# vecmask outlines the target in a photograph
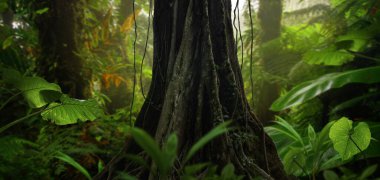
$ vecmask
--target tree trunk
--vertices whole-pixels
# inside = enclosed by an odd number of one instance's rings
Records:
[[[4,11],[3,11],[1,15],[2,15],[2,20],[4,25],[8,26],[9,28],[13,28],[12,22],[13,24],[14,15],[13,11],[9,8],[8,8]]]
[[[38,16],[36,19],[36,24],[39,32],[39,40],[41,48],[41,55],[37,61],[37,69],[40,75],[50,81],[58,83],[62,89],[64,93],[67,93],[76,98],[87,98],[91,96],[91,73],[89,69],[85,69],[84,64],[84,60],[78,55],[83,45],[82,34],[83,30],[84,12],[85,0],[38,0],[35,4],[37,9],[41,9],[47,7],[49,8],[48,12]]]
[[[193,143],[218,124],[231,119],[236,129],[214,140],[193,158],[193,162],[205,162],[210,161],[219,165],[224,165],[229,162],[233,163],[238,172],[250,178],[267,174],[276,179],[283,179],[287,178],[273,142],[265,133],[262,125],[251,112],[243,90],[243,82],[237,58],[237,51],[235,47],[231,19],[231,0],[220,0],[216,1],[204,0],[161,0],[155,1],[154,16],[154,61],[152,82],[148,96],[137,119],[136,126],[141,127],[155,137],[156,141],[162,144],[172,132],[176,132],[179,141],[180,157],[181,160]],[[135,144],[131,144],[127,150],[136,150]],[[147,178],[146,174],[139,177]]]
[[[283,0],[260,0],[259,2],[260,4],[258,14],[261,30],[260,38],[259,43],[262,44],[279,37],[281,32],[282,1]],[[275,113],[269,110],[272,103],[279,97],[280,89],[278,83],[269,81],[264,79],[260,87],[255,87],[260,89],[260,91],[256,91],[255,95],[257,98],[255,110],[256,110],[256,114],[263,124],[267,124],[274,119]],[[276,63],[273,59],[268,58],[267,59],[268,55],[262,54],[262,58],[260,63],[263,67],[264,71],[269,71],[272,67],[270,66]]]
[[[259,0],[259,7],[258,16],[260,23],[261,30],[260,41],[262,43],[264,43],[274,39],[280,36],[281,30],[282,5],[282,0]]]

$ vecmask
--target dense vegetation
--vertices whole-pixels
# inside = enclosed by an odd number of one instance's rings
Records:
[[[233,31],[226,35],[226,51],[234,54],[221,57],[229,60],[238,57],[240,67],[233,67],[234,72],[224,71],[224,62],[213,67],[208,64],[196,63],[189,65],[192,69],[186,69],[189,76],[201,79],[207,89],[207,83],[218,86],[220,92],[237,82],[245,93],[236,88],[245,97],[239,97],[235,93],[221,92],[216,99],[221,109],[209,107],[205,110],[221,110],[221,121],[208,114],[198,117],[216,120],[204,125],[199,122],[191,122],[188,131],[165,130],[167,126],[153,120],[157,114],[170,118],[167,124],[171,125],[198,113],[196,109],[201,104],[191,100],[197,98],[212,99],[205,90],[198,94],[186,95],[179,93],[185,102],[175,102],[179,94],[168,95],[165,88],[169,87],[165,70],[160,69],[158,54],[166,57],[165,51],[171,52],[170,43],[178,45],[179,39],[165,44],[165,38],[175,37],[183,31],[179,24],[186,22],[184,14],[171,34],[165,34],[172,25],[162,18],[163,8],[173,4],[138,0],[0,0],[0,153],[0,179],[86,179],[110,177],[117,179],[136,179],[140,178],[165,179],[271,179],[274,174],[268,166],[267,154],[263,155],[266,162],[266,168],[259,157],[253,160],[254,177],[243,169],[246,165],[237,166],[239,158],[249,156],[242,147],[264,148],[264,152],[270,154],[269,136],[273,141],[283,166],[276,167],[284,170],[290,179],[379,179],[380,145],[380,2],[376,0],[343,0],[317,1],[249,0],[245,2],[233,1],[230,14]],[[223,140],[229,141],[238,158],[231,156],[219,161],[206,157],[211,150],[226,150],[221,145]],[[189,40],[204,45],[225,48],[213,35],[219,25],[214,22],[208,27],[211,40],[203,36]],[[261,122],[253,130],[241,128],[240,115],[247,119],[247,113]],[[182,77],[179,71],[173,81],[183,85],[183,93],[193,93],[191,79]],[[194,15],[210,13],[211,20],[218,19],[217,13],[206,11],[214,8],[198,8]],[[154,113],[168,103],[176,104],[167,113]],[[202,73],[216,70],[215,81]],[[174,54],[169,53],[167,66],[176,59]],[[268,136],[258,134],[262,123]],[[187,9],[187,5],[174,3],[174,7]],[[253,114],[245,110],[245,102],[251,106]],[[200,55],[210,55],[206,48],[202,48]],[[163,130],[159,137],[151,127]],[[297,9],[292,9],[294,3],[305,4]],[[240,69],[244,86],[239,84]],[[194,19],[194,23],[204,24],[203,20]],[[232,73],[239,79],[230,82]],[[228,42],[228,37],[234,37],[235,43]],[[169,101],[165,101],[160,95],[169,96]],[[153,12],[153,4],[161,6]],[[209,5],[203,0],[198,6]],[[209,2],[211,7],[220,2]],[[148,90],[159,89],[157,94]],[[239,141],[253,145],[233,143]],[[183,111],[194,107],[195,111]],[[183,55],[184,63],[189,56]],[[193,47],[194,54],[200,53]],[[196,73],[202,68],[201,76]],[[229,20],[227,14],[223,21]]]

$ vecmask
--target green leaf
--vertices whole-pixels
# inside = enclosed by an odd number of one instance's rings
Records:
[[[292,89],[286,94],[277,99],[271,106],[271,110],[276,111],[280,111],[293,106],[297,105],[313,98],[327,91],[335,88],[339,88],[347,84],[354,83],[362,83],[366,84],[379,83],[380,81],[380,66],[372,67],[354,70],[337,73],[333,73],[325,75],[315,80],[308,81],[298,85]]]
[[[346,160],[363,151],[369,146],[371,138],[371,133],[369,128],[367,124],[363,122],[358,123],[358,124],[354,129],[352,126],[352,121],[345,117],[343,117],[340,119],[331,126],[329,136],[334,145],[334,149],[342,156],[342,160]]]
[[[60,87],[56,84],[47,82],[47,81],[41,78],[37,77],[25,77],[20,81],[15,83],[16,88],[22,91],[24,93],[22,93],[25,99],[28,103],[30,107],[35,108],[39,108],[47,104],[59,99],[62,95]]]
[[[214,128],[209,132],[198,140],[190,149],[185,158],[185,162],[186,162],[198,151],[210,141],[218,136],[227,132],[228,130],[227,128],[230,123],[231,125],[231,121],[227,121],[220,124]]]
[[[347,49],[356,52],[364,50],[369,44],[372,39],[377,35],[379,30],[380,30],[378,22],[373,24],[365,28],[362,28],[358,30],[352,30],[343,35],[339,36],[336,40],[336,44],[338,44],[344,42],[350,42],[350,46],[343,49]]]
[[[64,125],[77,123],[79,119],[79,121],[85,121],[89,120],[92,121],[101,116],[103,113],[102,109],[97,103],[94,99],[86,100],[82,100],[70,98],[64,94],[60,99],[61,103],[51,103],[41,114],[44,120],[50,120],[58,125]]]
[[[316,152],[325,152],[331,147],[331,143],[332,143],[329,137],[329,134],[331,126],[335,123],[334,122],[330,122],[324,126],[322,130],[318,133],[316,140],[313,147],[314,148]]]
[[[3,68],[5,69],[1,69],[3,78],[5,82],[10,84],[22,92],[22,94],[28,103],[31,108],[39,108],[47,104],[57,100],[62,96],[61,88],[56,84],[47,82],[47,81],[39,77],[26,77],[22,76],[19,72],[13,69],[7,69]]]
[[[353,98],[343,102],[337,105],[331,110],[330,109],[330,114],[334,114],[340,111],[344,110],[348,108],[353,107],[359,104],[359,103],[363,103],[371,99],[377,98],[380,96],[380,92],[376,91],[372,92],[369,92],[359,96],[357,96]]]
[[[347,1],[345,0],[331,0],[330,2],[332,7],[334,7],[334,8],[344,3],[345,2]]]
[[[351,54],[344,50],[337,50],[335,46],[331,46],[331,47],[320,49],[316,49],[310,50],[303,55],[303,59],[301,59],[309,64],[316,65],[325,65],[338,66],[353,60],[354,56],[354,55]]]
[[[294,142],[298,143],[303,146],[304,146],[304,144],[301,135],[294,129],[292,125],[291,125],[285,120],[278,116],[276,116],[276,120],[278,121],[275,121],[276,125],[272,126],[265,127],[266,132],[269,134],[279,133],[281,134],[281,138],[287,137],[291,139]]]
[[[99,160],[98,163],[98,168],[97,166],[98,172],[98,173],[102,172],[104,168],[104,164],[103,161]]]
[[[87,170],[72,158],[66,154],[58,151],[54,157],[63,161],[69,164],[75,168],[85,176],[86,178],[91,180],[92,179],[90,175]]]
[[[210,163],[197,163],[199,164],[187,165],[185,168],[185,174],[188,175],[194,175],[198,172],[210,165]]]
[[[308,170],[310,169],[305,169],[306,167],[307,158],[304,152],[305,152],[304,148],[300,147],[301,148],[293,147],[291,148],[289,148],[288,152],[283,156],[282,161],[284,164],[285,171],[289,174],[292,174],[298,176],[304,176],[310,173]],[[306,174],[303,172],[306,171]]]
[[[122,172],[117,175],[119,176],[115,176],[117,177],[113,179],[128,180],[138,180],[138,178],[130,175],[126,172]]]
[[[234,168],[233,164],[230,163],[226,165],[223,169],[221,173],[221,177],[224,179],[230,179],[234,177],[235,175],[234,170],[235,172],[235,168]]]
[[[14,69],[6,68],[0,68],[0,70],[2,73],[2,77],[5,83],[11,84],[13,85],[17,82],[22,80],[23,76],[20,73],[20,72]]]
[[[166,143],[163,147],[163,151],[165,155],[165,161],[167,164],[167,168],[173,167],[172,166],[177,156],[177,151],[178,139],[176,134],[174,133],[170,135]]]
[[[344,164],[345,162],[341,160],[341,156],[337,153],[336,154],[330,157],[326,160],[323,162],[321,162],[320,169],[321,170],[325,170],[335,168],[340,166]]]
[[[323,172],[323,176],[325,180],[339,180],[339,178],[337,174],[333,171],[329,170],[327,170]]]
[[[160,149],[159,146],[149,134],[142,130],[138,128],[132,128],[131,131],[132,135],[134,139],[137,143],[153,160],[158,167],[160,172],[162,173],[166,173],[167,169],[166,168],[166,164],[164,154]]]
[[[316,138],[316,134],[314,129],[313,126],[312,127],[309,123],[308,130],[308,136],[310,140],[310,141],[314,141]]]
[[[14,40],[12,39],[14,39],[13,36],[10,36],[8,37],[3,41],[2,46],[3,49],[7,49],[8,47],[12,45]]]
[[[49,11],[49,8],[45,7],[47,8],[43,8],[36,11],[36,14],[40,15],[45,13]]]
[[[363,180],[370,176],[375,172],[376,172],[376,170],[378,166],[379,165],[376,164],[372,165],[368,167],[363,171],[358,179]]]

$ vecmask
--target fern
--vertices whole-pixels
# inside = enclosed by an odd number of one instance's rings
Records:
[[[27,145],[31,145],[35,146],[36,144],[27,140],[23,139],[13,136],[6,136],[0,138],[0,157],[4,159],[12,159],[21,153],[24,153],[24,146]]]

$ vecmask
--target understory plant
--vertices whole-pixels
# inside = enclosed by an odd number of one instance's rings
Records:
[[[281,158],[284,164],[285,170],[290,174],[297,176],[307,176],[315,178],[318,174],[325,170],[332,169],[353,161],[368,158],[364,155],[379,156],[379,153],[375,154],[366,151],[370,144],[372,136],[371,135],[371,131],[379,130],[373,127],[370,131],[368,124],[364,122],[355,123],[353,127],[353,121],[345,117],[329,122],[320,132],[316,132],[310,124],[306,131],[298,130],[286,121],[278,116],[275,125],[264,128],[274,141],[278,149]]]
[[[193,144],[189,151],[185,154],[183,159],[179,162],[178,151],[178,142],[177,135],[174,133],[169,136],[164,144],[160,147],[148,133],[136,127],[130,129],[131,135],[137,143],[153,161],[154,165],[150,167],[145,163],[145,159],[141,156],[131,154],[127,154],[126,157],[143,167],[149,169],[151,176],[155,179],[169,179],[178,178],[186,180],[204,179],[211,180],[217,179],[228,180],[243,179],[244,176],[237,175],[234,171],[234,167],[231,163],[227,164],[218,174],[218,166],[208,162],[193,164],[189,164],[189,162],[196,153],[210,141],[218,136],[227,132],[230,128],[231,120],[218,125]],[[127,179],[138,179],[130,175],[126,172],[121,172],[119,177]],[[169,177],[168,175],[174,171],[178,177]]]

